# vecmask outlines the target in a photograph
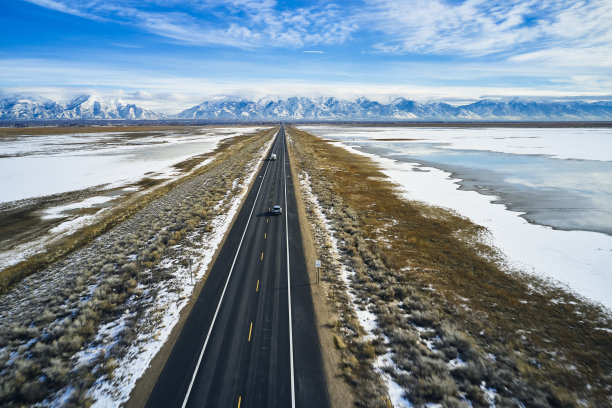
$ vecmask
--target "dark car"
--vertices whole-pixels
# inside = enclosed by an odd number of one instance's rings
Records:
[[[283,214],[282,213],[282,209],[279,205],[275,205],[272,210],[272,214],[277,215]]]

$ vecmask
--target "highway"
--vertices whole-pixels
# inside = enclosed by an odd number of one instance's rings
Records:
[[[253,184],[195,304],[147,402],[146,407],[328,407],[329,403],[301,237],[284,129],[281,125],[273,145]],[[284,209],[282,215],[272,215],[271,210],[276,203]],[[277,154],[277,160],[269,160],[272,153]]]

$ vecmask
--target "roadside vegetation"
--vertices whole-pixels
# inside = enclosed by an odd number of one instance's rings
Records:
[[[168,179],[147,177],[130,185],[113,188],[101,186],[43,197],[38,197],[7,203],[0,204],[0,246],[4,255],[9,257],[17,251],[22,261],[8,266],[0,264],[0,294],[25,277],[44,268],[53,262],[86,245],[94,238],[122,222],[148,203],[171,190],[178,182],[168,183]],[[25,140],[31,136],[79,133],[90,135],[97,133],[115,133],[116,137],[109,137],[100,143],[109,144],[142,143],[138,140],[146,138],[165,137],[169,131],[178,136],[185,136],[201,131],[202,127],[134,127],[125,126],[121,127],[55,127],[33,128],[0,128],[0,138],[17,138]],[[70,217],[40,217],[43,212],[52,207],[81,201],[87,198],[100,195],[117,196],[112,202],[112,208],[118,206],[118,210],[108,211],[97,215],[101,207],[84,208],[72,211],[71,216],[88,215],[96,215],[94,222],[88,221],[87,225],[74,233],[51,232]],[[173,166],[177,171],[186,174],[214,154],[207,153],[192,157]],[[165,183],[164,189],[152,191]],[[111,204],[107,202],[102,206],[108,208]]]
[[[358,406],[383,407],[392,405],[391,395],[400,387],[401,397],[416,407],[436,403],[446,407],[528,406],[539,407],[610,406],[612,402],[612,322],[609,312],[539,278],[508,269],[497,252],[483,243],[484,229],[447,210],[402,199],[393,185],[370,159],[355,154],[295,128],[288,128],[291,147],[301,179],[307,213],[317,244],[318,258],[323,260],[321,275],[326,301],[337,317],[325,324],[325,330],[332,331],[340,362],[337,371],[354,390]]]
[[[17,274],[2,278],[4,292],[0,297],[0,407],[16,407],[53,401],[63,407],[88,407],[92,401],[91,388],[112,379],[120,361],[131,347],[139,354],[138,342],[158,336],[159,329],[170,323],[166,318],[166,310],[156,310],[156,298],[170,292],[183,293],[182,283],[191,271],[190,258],[201,251],[214,232],[216,216],[226,214],[244,188],[252,167],[258,163],[264,149],[275,133],[272,128],[257,133],[226,140],[209,157],[215,157],[210,163],[196,168],[200,161],[194,159],[181,165],[193,171],[181,179],[165,184],[136,200],[129,201],[100,222],[85,228],[59,244],[55,250],[17,269]]]

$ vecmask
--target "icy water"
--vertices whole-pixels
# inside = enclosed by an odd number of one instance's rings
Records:
[[[458,179],[463,189],[474,190],[482,194],[494,195],[512,211],[524,212],[524,217],[529,221],[561,229],[598,231],[612,235],[612,162],[605,162],[567,159],[561,160],[543,156],[508,154],[504,153],[469,150],[436,149],[436,145],[426,146],[422,144],[402,144],[396,147],[382,147],[372,143],[363,143],[361,150],[401,161],[415,162],[449,171]],[[426,147],[430,147],[431,153],[426,153]]]
[[[531,222],[566,230],[580,230],[602,232],[612,236],[612,129],[483,129],[447,128],[428,129],[414,128],[352,128],[313,127],[305,130],[333,140],[337,140],[363,151],[403,162],[416,163],[451,172],[454,178],[458,178],[462,189],[473,190],[485,195],[493,195],[510,210],[522,213],[523,217]]]

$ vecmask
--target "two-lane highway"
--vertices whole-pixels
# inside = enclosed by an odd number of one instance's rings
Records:
[[[324,374],[301,238],[284,128],[280,127],[271,150],[254,183],[166,364],[147,403],[148,407],[329,407]],[[282,215],[272,215],[271,208],[279,204],[283,209]],[[271,153],[276,154],[277,160],[270,160]]]

